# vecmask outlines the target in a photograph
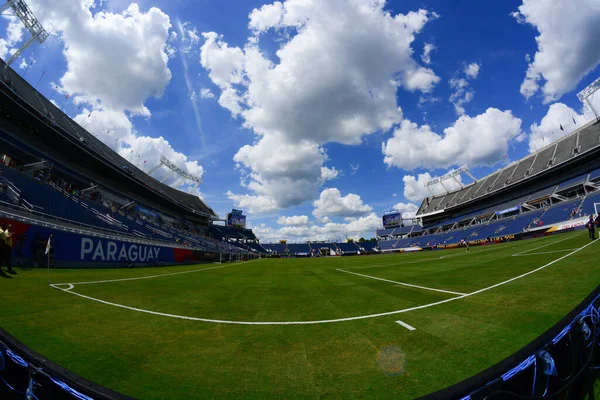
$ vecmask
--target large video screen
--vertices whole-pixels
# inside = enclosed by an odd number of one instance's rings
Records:
[[[402,214],[400,213],[396,213],[392,214],[387,214],[382,216],[383,224],[384,228],[396,227],[401,225],[402,223]]]
[[[246,226],[246,216],[245,216],[240,213],[229,213],[227,222],[228,226],[232,227],[241,228],[245,228]]]

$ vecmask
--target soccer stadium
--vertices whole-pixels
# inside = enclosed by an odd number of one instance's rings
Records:
[[[263,239],[264,227],[251,221],[257,214],[238,203],[223,215],[220,200],[197,195],[205,179],[165,153],[150,166],[127,147],[122,151],[64,110],[70,95],[57,102],[54,98],[58,83],[48,97],[39,87],[46,71],[39,78],[26,75],[34,61],[18,62],[35,48],[39,58],[47,48],[39,46],[52,36],[44,28],[44,7],[36,1],[8,0],[1,10],[30,37],[0,60],[0,220],[2,241],[0,270],[0,399],[189,399],[222,398],[593,399],[600,395],[600,270],[597,266],[600,201],[600,121],[593,100],[600,82],[587,76],[577,98],[594,116],[583,121],[556,122],[556,137],[542,137],[543,144],[521,156],[477,171],[459,160],[451,169],[429,177],[412,215],[393,208],[380,213],[378,226],[367,240],[348,228],[347,239],[289,236]],[[137,5],[121,15],[129,18],[140,11]],[[392,14],[372,5],[386,19]],[[101,18],[108,24],[110,9]],[[351,180],[359,167],[352,165]]]

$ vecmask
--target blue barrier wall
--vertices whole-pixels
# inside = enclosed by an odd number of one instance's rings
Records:
[[[21,263],[25,265],[47,265],[48,257],[44,254],[48,238],[52,235],[52,245],[50,263],[56,267],[106,267],[132,264],[137,266],[143,265],[191,263],[219,261],[220,254],[184,248],[177,248],[166,245],[152,245],[124,239],[111,239],[48,228],[0,218],[0,224],[11,224],[14,232],[13,249],[13,264]]]

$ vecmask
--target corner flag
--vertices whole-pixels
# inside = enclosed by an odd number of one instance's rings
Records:
[[[52,247],[51,243],[52,235],[50,235],[48,239],[47,244],[45,249],[45,253],[46,255],[49,254],[50,250]]]

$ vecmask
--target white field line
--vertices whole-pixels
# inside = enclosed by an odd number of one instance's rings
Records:
[[[492,244],[493,245],[487,245],[492,247],[481,250],[478,250],[479,246],[470,246],[470,251],[465,251],[461,253],[452,254],[439,257],[441,259],[452,257],[461,256],[471,255],[475,255],[486,252],[499,250],[507,248],[504,245]],[[463,248],[457,248],[460,249],[465,249]]]
[[[389,280],[377,277],[366,275],[345,270],[341,269],[335,269],[338,271],[359,276],[366,278],[387,282],[399,285],[426,290],[433,291],[462,296],[466,294],[464,293],[451,291],[440,289],[433,288],[422,286],[401,282]]]
[[[169,276],[179,275],[200,272],[204,271],[229,267],[235,265],[243,265],[241,264],[230,264],[217,267],[214,267],[192,270],[172,273],[160,274],[148,276],[116,279],[96,281],[82,282],[60,283],[52,284],[55,285],[83,285],[96,284],[117,282],[138,280],[158,278]],[[248,263],[252,261],[248,261]]]
[[[379,264],[367,266],[359,267],[355,267],[345,268],[348,270],[364,269],[373,268],[377,268],[391,266],[399,266],[409,264],[413,264],[425,262],[430,261],[434,261],[451,257],[463,256],[472,255],[477,255],[481,253],[492,251],[496,251],[500,250],[507,249],[507,247],[504,243],[499,245],[498,244],[488,245],[492,247],[481,250],[477,250],[481,247],[477,246],[471,246],[471,251],[468,252],[466,251],[460,253],[445,255],[440,257],[404,262],[397,263]],[[524,243],[519,243],[516,245],[523,244]]]
[[[557,253],[562,253],[574,250],[576,250],[576,248],[569,248],[571,249],[566,249],[550,251],[540,252],[530,253],[514,255],[512,256],[516,257],[522,257],[536,255],[550,254]]]
[[[402,326],[411,331],[417,330],[414,327],[400,320],[397,320],[396,323]]]
[[[346,268],[349,270],[362,269],[375,268],[391,266],[399,266],[408,264],[412,264],[425,262],[430,261],[435,261],[439,259],[440,258],[428,258],[430,259],[425,259],[412,261],[396,263],[380,264],[373,265],[360,267],[354,267]]]
[[[541,246],[526,250],[518,253],[515,253],[511,256],[519,256],[523,254],[527,253],[543,248],[562,242],[568,240],[581,236],[582,235],[574,235],[563,239],[555,241],[552,242]]]
[[[68,286],[66,289],[58,288],[62,290],[68,291],[74,288],[74,285],[72,284],[50,284],[50,286]]]
[[[158,312],[132,307],[95,298],[71,291],[57,287],[56,284],[50,285],[54,288],[70,294],[101,303],[133,311],[160,316],[192,321],[241,325],[310,325],[341,322],[359,320],[399,314],[432,307],[478,294],[517,280],[546,268],[562,260],[567,258],[591,245],[600,241],[593,241],[575,250],[538,268],[518,276],[488,287],[463,295],[435,302],[404,309],[374,314],[326,320],[300,321],[238,321],[211,319],[185,316]]]

